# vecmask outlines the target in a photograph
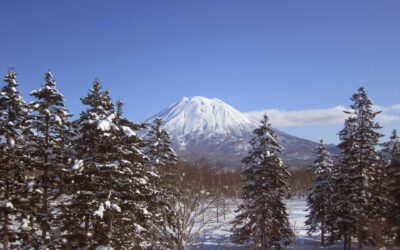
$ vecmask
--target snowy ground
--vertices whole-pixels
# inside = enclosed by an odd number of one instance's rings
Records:
[[[222,249],[246,249],[242,246],[233,244],[230,238],[231,234],[230,230],[232,225],[231,223],[235,216],[234,211],[240,201],[232,199],[226,201],[227,204],[226,208],[225,219],[221,212],[217,222],[215,208],[209,211],[205,217],[208,222],[197,242],[192,249],[203,249],[207,250]],[[308,236],[306,230],[304,223],[306,219],[306,202],[301,199],[292,199],[287,201],[287,207],[292,228],[295,233],[295,236],[292,243],[289,247],[289,249],[302,249],[306,250],[319,249],[325,249],[334,250],[343,248],[340,243],[334,246],[326,248],[320,247],[319,237],[318,235]]]

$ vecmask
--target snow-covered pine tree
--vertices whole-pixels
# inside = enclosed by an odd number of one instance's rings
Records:
[[[141,151],[143,144],[135,132],[139,126],[122,117],[122,102],[119,102],[116,112],[108,91],[102,91],[100,82],[96,79],[89,94],[81,101],[88,106],[87,110],[81,113],[79,119],[74,124],[76,134],[73,143],[75,163],[72,169],[74,173],[73,181],[70,186],[71,194],[71,199],[63,209],[63,237],[67,240],[69,248],[86,248],[109,247],[117,249],[140,249],[148,247],[149,227],[153,217],[149,212],[149,202],[156,191],[150,187],[150,177],[152,173],[145,170],[144,166],[147,159]]]
[[[383,151],[388,155],[389,159],[386,168],[386,181],[388,206],[385,212],[388,221],[390,225],[389,236],[395,238],[395,244],[400,246],[400,139],[398,135],[396,130],[393,130],[392,134],[389,141],[383,144]]]
[[[320,229],[321,235],[321,245],[326,247],[326,230],[327,218],[330,210],[332,206],[331,202],[332,190],[332,171],[333,163],[330,154],[327,150],[322,140],[316,152],[316,159],[313,166],[314,174],[314,183],[311,189],[310,188],[310,193],[307,199],[308,210],[309,212],[308,217],[305,223],[309,226],[308,232],[310,234]]]
[[[355,157],[355,162],[350,166],[351,170],[350,176],[351,191],[350,200],[356,221],[357,229],[358,249],[362,250],[365,242],[368,237],[368,233],[366,229],[368,225],[368,217],[377,215],[370,212],[376,211],[376,205],[379,205],[380,198],[377,193],[373,191],[374,181],[378,179],[375,175],[379,172],[378,169],[382,167],[380,157],[376,149],[379,143],[379,140],[383,135],[376,131],[381,128],[374,120],[376,116],[380,111],[376,112],[372,110],[372,102],[368,97],[363,87],[360,87],[356,93],[352,97],[353,104],[349,107],[353,110],[349,113],[355,117],[355,125],[354,138],[356,147],[354,148],[353,157]]]
[[[116,146],[115,150],[119,167],[112,172],[111,181],[112,195],[116,203],[122,209],[119,213],[115,215],[114,223],[113,242],[112,246],[116,249],[142,249],[157,245],[149,241],[152,228],[157,223],[157,216],[152,213],[151,209],[154,205],[153,198],[159,195],[159,191],[152,185],[152,180],[158,175],[145,167],[148,163],[148,158],[143,152],[144,142],[137,136],[136,132],[144,126],[132,122],[123,117],[122,107],[124,103],[119,99],[117,103],[116,124],[117,128],[116,133]]]
[[[40,229],[40,235],[32,235],[24,240],[24,246],[36,246],[44,249],[55,244],[56,236],[52,235],[54,223],[55,206],[54,202],[57,196],[61,194],[60,185],[61,176],[68,168],[69,155],[67,151],[68,143],[68,138],[70,137],[69,126],[69,114],[64,102],[64,98],[57,88],[56,83],[51,72],[47,71],[44,75],[44,82],[41,88],[35,90],[30,93],[35,99],[31,104],[31,128],[34,132],[30,138],[28,152],[30,156],[29,162],[32,173],[30,179],[28,193],[31,192],[37,193],[26,195],[29,201],[26,208],[32,221],[37,222]],[[30,234],[31,230],[27,230],[26,234]]]
[[[115,135],[112,131],[116,130],[114,106],[109,95],[108,91],[102,91],[100,80],[95,80],[89,94],[85,97],[81,99],[82,103],[88,107],[85,111],[81,112],[79,119],[73,122],[74,136],[72,140],[74,163],[72,167],[73,175],[71,183],[68,188],[70,198],[61,209],[62,212],[59,218],[60,222],[63,226],[61,229],[63,238],[67,243],[67,247],[74,249],[78,248],[93,247],[101,244],[97,240],[107,240],[107,238],[100,239],[102,235],[98,232],[95,224],[99,221],[95,219],[95,212],[103,206],[105,201],[109,200],[110,195],[109,190],[104,187],[104,178],[102,178],[101,171],[106,171],[115,165],[115,158],[112,154],[114,149]]]
[[[20,236],[19,233],[20,229],[16,227],[11,220],[11,216],[20,215],[25,212],[20,209],[25,205],[19,194],[25,189],[26,183],[26,173],[25,169],[26,165],[23,163],[25,159],[26,139],[28,134],[29,112],[28,107],[21,96],[17,88],[18,84],[16,77],[16,73],[13,68],[10,68],[4,78],[5,84],[0,91],[0,148],[1,152],[0,157],[0,201],[1,223],[0,231],[2,240],[2,247],[6,250],[10,249],[10,245],[14,244]]]
[[[146,137],[147,151],[148,156],[150,159],[150,164],[154,167],[156,167],[160,172],[165,165],[165,167],[173,165],[177,163],[177,156],[171,146],[171,141],[168,133],[162,126],[164,121],[158,117],[153,120],[151,124],[150,129]]]
[[[177,161],[177,156],[171,146],[171,141],[169,135],[166,130],[162,127],[164,121],[158,117],[151,122],[150,129],[146,137],[146,153],[150,160],[150,168],[160,177],[154,179],[155,189],[159,190],[159,194],[154,201],[155,209],[154,207],[155,213],[160,215],[157,219],[157,225],[153,233],[156,241],[159,242],[161,247],[171,249],[176,248],[178,244],[177,239],[177,227],[176,223],[178,219],[174,211],[179,197],[178,176],[176,165]]]
[[[283,199],[288,188],[287,183],[290,174],[286,169],[282,161],[277,155],[282,149],[278,142],[269,122],[266,114],[264,116],[260,126],[253,131],[254,137],[250,142],[251,148],[247,157],[242,160],[246,166],[242,173],[242,177],[244,184],[241,196],[243,202],[237,209],[238,214],[235,219],[233,225],[233,241],[237,243],[244,243],[249,245],[256,249],[266,249],[275,248],[279,249],[289,244],[291,240],[290,239],[293,234],[289,224],[288,217]]]
[[[327,218],[326,228],[330,235],[328,244],[332,244],[336,241],[343,239],[344,249],[351,249],[351,239],[352,235],[356,230],[355,219],[352,213],[352,206],[349,197],[352,191],[349,187],[350,181],[350,170],[355,160],[353,156],[355,148],[354,132],[355,130],[355,121],[354,117],[349,117],[345,122],[344,128],[339,133],[340,143],[338,146],[341,151],[338,157],[339,163],[332,168],[332,185],[333,185],[331,201],[332,205],[330,210],[328,211]]]
[[[342,203],[347,203],[350,218],[346,222],[356,226],[355,236],[358,238],[358,249],[363,249],[365,243],[369,237],[368,229],[370,218],[376,217],[377,205],[382,197],[379,197],[378,193],[373,190],[377,186],[375,182],[380,179],[378,175],[381,171],[378,169],[382,167],[380,154],[376,151],[381,134],[376,131],[380,128],[379,124],[374,121],[376,115],[381,113],[372,111],[372,102],[368,97],[363,87],[360,87],[356,93],[350,99],[354,102],[350,107],[352,111],[346,111],[350,116],[347,121],[351,120],[352,129],[349,131],[341,131],[350,138],[341,141],[343,142],[339,146],[342,150],[342,165],[341,178],[344,178],[344,182],[346,195],[340,198]]]

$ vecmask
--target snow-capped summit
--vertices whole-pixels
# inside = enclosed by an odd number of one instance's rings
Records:
[[[240,112],[217,98],[210,99],[205,97],[197,96],[193,97],[184,97],[178,102],[170,106],[148,120],[151,120],[158,116],[163,119],[165,128],[174,136],[180,136],[192,133],[200,134],[205,136],[219,134],[240,133],[244,130],[248,131],[250,128],[250,120]]]
[[[148,119],[147,123],[158,117],[164,119],[164,127],[170,135],[172,140],[172,145],[179,157],[187,160],[206,159],[212,162],[228,167],[238,167],[242,165],[241,160],[247,153],[249,145],[249,141],[252,137],[252,132],[260,123],[253,119],[250,120],[247,116],[219,99],[215,98],[211,99],[204,97],[196,96],[194,97],[185,97]],[[285,162],[291,166],[301,166],[310,165],[314,159],[314,151],[319,144],[307,140],[292,136],[278,130],[275,130],[279,141],[285,149],[282,155]]]

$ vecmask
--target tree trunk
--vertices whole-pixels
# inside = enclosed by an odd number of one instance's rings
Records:
[[[322,223],[321,228],[321,246],[325,247],[325,230],[324,223]]]
[[[43,204],[42,211],[46,219],[42,224],[42,239],[45,244],[47,243],[46,240],[47,231],[49,215],[48,210],[48,190],[49,186],[48,159],[49,139],[49,119],[47,115],[46,120],[46,126],[45,139],[46,151],[44,155],[44,169],[42,179],[43,193],[42,200]]]
[[[88,246],[88,242],[89,244],[87,237],[89,230],[89,217],[90,216],[86,215],[85,220],[85,224],[84,231],[85,229],[84,239],[85,245]]]
[[[219,221],[219,197],[218,195],[216,202],[216,214],[217,224]]]
[[[184,250],[183,241],[183,235],[181,234],[179,235],[178,244],[178,250]]]
[[[183,239],[184,241],[184,233],[182,227],[182,225],[180,224],[178,224],[178,243],[177,250],[184,250]]]
[[[48,215],[48,202],[47,204],[48,198],[48,185],[47,174],[48,176],[47,165],[46,168],[44,172],[42,180],[43,182],[43,190],[42,203],[43,201],[42,211],[46,219],[44,220],[46,221],[42,221],[42,239],[45,244],[46,242],[47,229]]]
[[[363,250],[364,248],[363,236],[362,227],[360,226],[358,226],[357,234],[358,244],[358,250]]]
[[[4,216],[3,229],[4,233],[3,238],[3,248],[4,250],[8,250],[9,248],[9,242],[8,233],[9,235],[8,228],[8,213],[6,212],[4,212]]]
[[[107,231],[108,240],[109,240],[108,244],[110,244],[112,240],[113,222],[113,216],[111,212],[109,212],[108,220],[107,225],[107,229],[108,233]]]
[[[8,220],[9,222],[7,207],[6,210],[3,215],[4,216],[3,227],[3,248],[4,250],[8,250],[9,248],[9,235]],[[5,182],[4,199],[8,201],[10,197],[8,196],[10,196],[9,192],[10,190],[8,178],[6,178]],[[10,160],[8,159],[6,166],[9,166],[10,164]]]
[[[348,244],[347,249],[350,250],[351,250],[352,246],[352,244],[351,240],[352,242],[351,237],[352,239],[351,234],[350,234],[346,237],[348,237],[347,242],[347,246]]]

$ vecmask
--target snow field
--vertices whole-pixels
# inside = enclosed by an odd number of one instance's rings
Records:
[[[196,225],[196,228],[199,232],[199,236],[195,244],[188,249],[220,250],[218,249],[246,249],[244,246],[238,245],[231,242],[231,224],[235,217],[235,211],[240,201],[239,199],[228,199],[225,200],[225,218],[224,218],[222,206],[222,201],[220,201],[218,221],[216,214],[217,209],[215,205],[204,214],[204,222],[201,216]],[[306,202],[304,198],[294,198],[286,201],[286,204],[292,229],[296,233],[292,243],[287,249],[306,250],[320,249],[333,250],[343,249],[342,243],[340,242],[332,246],[324,248],[320,244],[319,234],[307,235],[307,229],[304,223],[306,219],[307,211],[305,211],[307,207]],[[356,242],[352,245],[356,250]],[[373,249],[371,248],[365,247],[365,249]]]

